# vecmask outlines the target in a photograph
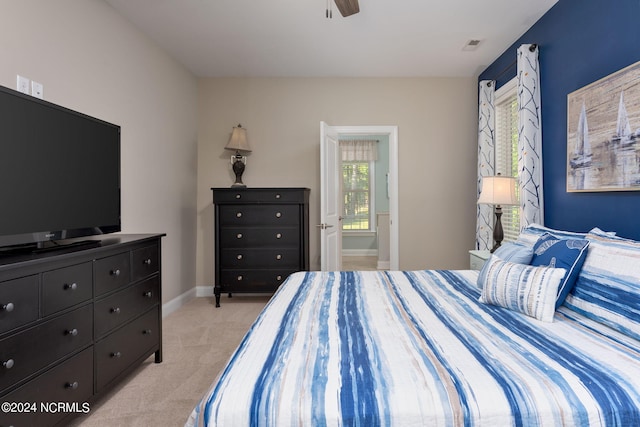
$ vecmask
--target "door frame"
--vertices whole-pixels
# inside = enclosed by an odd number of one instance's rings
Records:
[[[388,135],[389,139],[389,180],[388,184],[389,194],[390,241],[390,270],[399,270],[399,239],[398,196],[398,147],[399,143],[398,136],[398,126],[335,126],[331,125],[331,128],[341,136],[346,135],[353,136],[374,134],[379,135]]]

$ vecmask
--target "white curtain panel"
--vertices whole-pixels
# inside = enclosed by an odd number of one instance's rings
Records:
[[[482,177],[495,175],[495,81],[484,80],[479,82],[479,99],[478,156],[477,199],[481,193]],[[488,250],[492,247],[493,231],[493,206],[485,204],[477,204],[477,211],[476,238],[476,249],[481,250]]]
[[[342,161],[348,161],[352,162],[357,161],[377,161],[377,140],[338,140],[342,155]]]
[[[543,199],[542,139],[540,93],[540,72],[538,58],[538,49],[536,45],[526,44],[519,47],[517,53],[518,99],[519,122],[518,143],[518,162],[521,214],[520,225],[521,229],[533,223],[543,225],[544,218]]]

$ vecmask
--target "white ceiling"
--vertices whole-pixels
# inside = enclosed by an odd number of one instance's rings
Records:
[[[359,0],[361,13],[344,18],[332,2],[333,19],[325,18],[328,0],[104,0],[199,77],[258,76],[265,77],[398,77],[431,76],[464,77],[475,76],[490,64],[559,0]],[[462,50],[471,38],[483,41],[475,51]]]

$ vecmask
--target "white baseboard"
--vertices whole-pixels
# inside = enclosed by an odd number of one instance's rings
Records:
[[[343,249],[342,252],[342,256],[376,256],[377,258],[378,253],[377,249]]]
[[[378,261],[377,264],[377,269],[380,270],[389,270],[390,268],[390,261]]]
[[[196,288],[193,288],[188,291],[174,298],[170,301],[162,305],[162,317],[164,318],[178,309],[189,301],[197,296],[197,292]]]

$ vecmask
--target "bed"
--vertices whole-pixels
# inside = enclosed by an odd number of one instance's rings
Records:
[[[596,229],[588,233],[568,233],[530,225],[514,245],[505,245],[502,258],[495,253],[480,272],[468,270],[301,272],[290,275],[263,310],[227,364],[187,420],[187,426],[481,426],[640,426],[640,244]],[[555,252],[552,265],[531,265],[551,244],[547,236],[579,253],[579,258],[562,267]],[[507,295],[507,303],[494,300]]]

